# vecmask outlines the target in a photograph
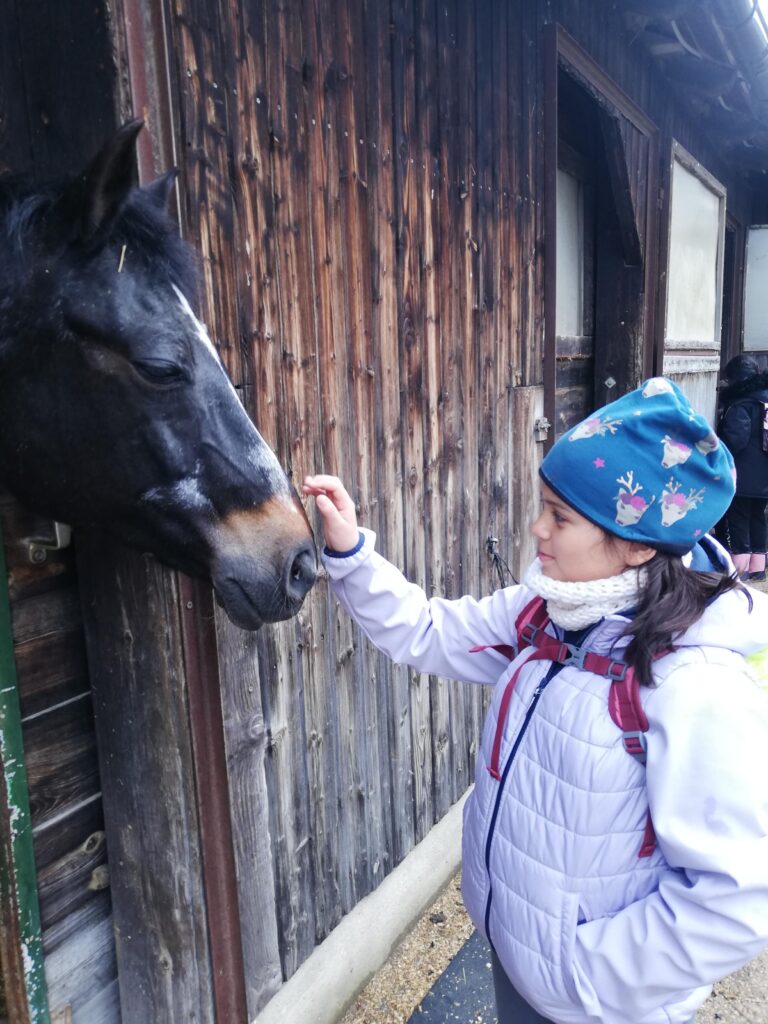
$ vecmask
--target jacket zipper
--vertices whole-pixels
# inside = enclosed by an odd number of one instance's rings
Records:
[[[490,860],[491,846],[502,795],[507,776],[542,693],[551,680],[565,666],[553,662],[544,678],[537,686],[525,715],[520,731],[514,743],[498,784],[498,788],[489,827],[485,850],[485,864],[488,877],[488,895],[485,914],[485,933],[491,947],[495,951],[490,934],[490,916],[493,893],[490,868]],[[597,623],[578,637],[579,645],[585,645],[599,623]],[[566,631],[564,638],[569,637]]]
[[[491,880],[490,861],[491,845],[503,791],[507,776],[542,693],[554,673],[550,670],[549,674],[538,685],[535,690],[519,732],[503,770],[495,800],[494,807],[490,822],[485,851],[485,862],[489,887],[485,915],[485,932],[492,949],[494,948],[490,935],[490,916],[493,892]]]

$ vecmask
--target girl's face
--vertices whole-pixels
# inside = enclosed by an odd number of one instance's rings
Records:
[[[533,524],[532,531],[538,542],[538,553],[544,575],[554,580],[566,582],[584,582],[612,577],[631,567],[639,566],[653,556],[653,549],[616,538],[608,539],[604,531],[577,512],[553,492],[546,484],[542,484],[542,511]]]

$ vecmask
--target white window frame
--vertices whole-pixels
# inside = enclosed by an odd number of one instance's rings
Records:
[[[668,235],[666,303],[664,329],[664,372],[680,372],[683,368],[691,370],[691,360],[697,363],[696,369],[709,369],[710,361],[713,368],[718,365],[721,341],[726,202],[726,188],[679,143],[675,139],[672,144],[672,157],[670,167],[669,231]],[[675,163],[692,175],[710,191],[714,194],[718,201],[718,229],[716,249],[715,281],[715,304],[712,337],[697,339],[677,339],[668,335],[670,302],[675,282],[675,260],[672,253],[673,246],[674,176]]]

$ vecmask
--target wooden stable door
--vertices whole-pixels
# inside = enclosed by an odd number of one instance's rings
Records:
[[[633,386],[653,368],[653,326],[655,255],[656,135],[654,126],[560,27],[552,26],[548,33],[545,128],[547,174],[545,221],[547,261],[545,269],[545,413],[553,428],[548,441],[553,442],[588,413]]]

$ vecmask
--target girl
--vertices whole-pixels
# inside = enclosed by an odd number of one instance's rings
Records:
[[[689,567],[692,549],[728,507],[734,490],[731,456],[674,384],[660,377],[598,411],[558,440],[541,464],[542,509],[533,526],[539,553],[523,584],[481,599],[431,600],[374,550],[374,534],[358,530],[353,503],[337,477],[307,477],[303,493],[315,496],[326,536],[325,564],[335,593],[372,641],[391,657],[429,673],[496,685],[484,728],[473,793],[466,806],[463,843],[463,895],[470,917],[491,943],[499,1024],[548,1021],[569,1024],[688,1024],[715,980],[744,964],[768,941],[768,703],[747,671],[744,656],[766,645],[768,598],[747,592],[731,575]],[[641,683],[636,729],[616,726],[614,687],[634,677]],[[706,540],[709,558],[723,558],[715,542]]]

